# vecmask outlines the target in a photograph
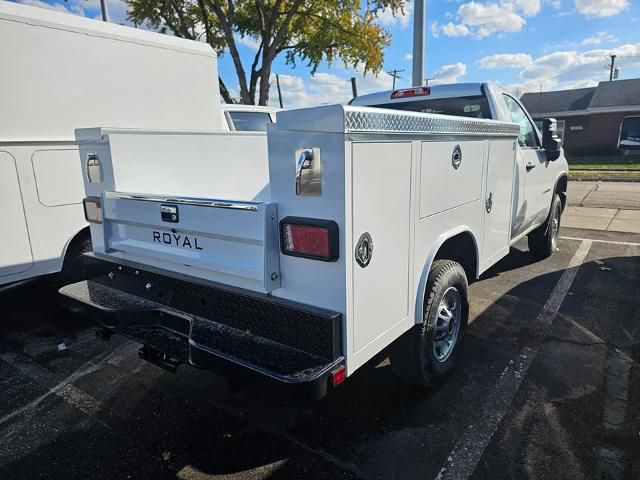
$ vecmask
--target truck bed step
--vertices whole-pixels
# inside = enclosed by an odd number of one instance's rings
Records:
[[[79,314],[90,318],[109,330],[126,336],[143,344],[145,353],[154,351],[154,355],[140,356],[157,364],[159,359],[171,359],[160,366],[174,370],[178,364],[185,363],[221,371],[228,375],[230,371],[240,375],[259,378],[267,377],[290,384],[300,384],[324,378],[339,365],[343,363],[343,357],[328,358],[280,343],[253,333],[249,330],[241,330],[211,319],[187,313],[92,280],[87,280],[60,288],[61,299],[65,307]]]

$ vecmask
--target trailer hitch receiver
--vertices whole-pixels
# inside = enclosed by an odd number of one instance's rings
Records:
[[[137,352],[140,358],[149,362],[172,373],[176,373],[177,369],[181,362],[154,348],[149,346],[144,346]]]

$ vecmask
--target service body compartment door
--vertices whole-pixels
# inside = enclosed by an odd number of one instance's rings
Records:
[[[353,229],[352,247],[349,253],[353,260],[353,350],[357,352],[402,320],[406,319],[409,313],[409,273],[411,181],[412,147],[410,142],[392,143],[354,143],[352,147],[352,181]],[[374,246],[371,252],[370,243]]]
[[[2,227],[2,235],[0,235],[0,277],[27,271],[33,264],[33,260],[29,236],[26,223],[22,197],[14,157],[7,152],[0,151],[0,179],[2,183],[0,187],[0,204],[3,210]]]
[[[513,140],[493,140],[488,143],[486,170],[485,196],[482,206],[484,213],[484,220],[481,269],[483,271],[509,252],[514,177],[515,159],[515,144]]]
[[[421,188],[420,197],[420,219],[479,200],[481,195],[483,162],[485,143],[481,141],[472,141],[448,142],[422,142],[420,181]]]

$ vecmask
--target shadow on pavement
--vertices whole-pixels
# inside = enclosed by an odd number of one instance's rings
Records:
[[[390,479],[435,478],[446,458],[471,424],[483,425],[487,402],[502,374],[515,375],[512,363],[526,346],[540,349],[514,399],[508,399],[505,417],[475,470],[474,478],[640,478],[640,386],[639,257],[606,256],[606,272],[597,260],[588,258],[579,271],[572,288],[549,331],[541,331],[535,320],[562,274],[573,252],[568,249],[556,258],[534,263],[528,253],[516,249],[478,282],[474,295],[504,290],[468,327],[464,356],[450,381],[437,391],[422,393],[394,378],[386,361],[370,362],[324,400],[305,408],[291,407],[266,397],[265,392],[248,389],[228,396],[224,383],[215,375],[183,366],[176,377],[140,362],[133,349],[73,384],[100,402],[101,409],[88,417],[55,394],[26,413],[0,425],[0,478],[26,478],[227,478],[316,479],[352,477]],[[26,291],[4,302],[0,308],[19,309],[4,320],[2,338],[20,339],[14,347],[29,350],[30,336],[45,333],[67,338],[88,324],[59,312],[39,312],[52,298]],[[16,326],[5,322],[21,322],[23,306],[35,316]],[[34,359],[46,366],[50,358],[34,355]],[[14,398],[0,393],[0,403]]]

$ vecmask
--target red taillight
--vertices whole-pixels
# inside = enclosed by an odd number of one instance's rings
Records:
[[[325,261],[335,261],[338,257],[338,228],[336,223],[331,221],[293,217],[287,217],[280,222],[281,245],[282,254]]]
[[[95,223],[102,223],[102,210],[101,199],[97,197],[88,197],[83,200],[83,204],[84,208],[85,218],[88,222]]]
[[[331,381],[332,387],[335,387],[346,380],[347,377],[346,370],[345,366],[340,366],[335,370],[331,372]]]
[[[323,257],[328,257],[329,253],[329,233],[326,228],[307,226],[293,225],[289,224],[284,226],[285,248],[287,251]]]
[[[391,99],[405,98],[409,97],[422,96],[426,96],[430,95],[430,87],[414,87],[410,88],[398,90],[394,90],[391,94]]]

